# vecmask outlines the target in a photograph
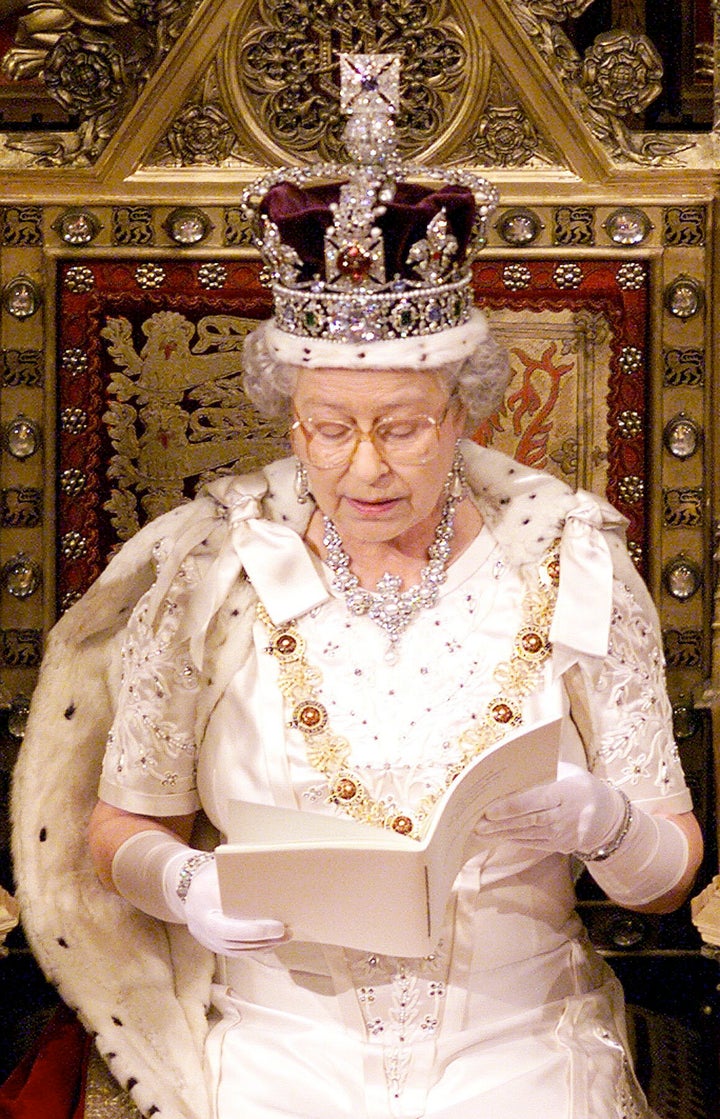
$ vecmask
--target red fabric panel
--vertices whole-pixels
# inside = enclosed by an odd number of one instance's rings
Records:
[[[85,1077],[91,1040],[72,1013],[62,1006],[42,1032],[38,1040],[14,1071],[0,1088],[0,1119],[82,1119],[84,1113]]]

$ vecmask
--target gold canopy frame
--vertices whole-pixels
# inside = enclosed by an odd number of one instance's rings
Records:
[[[0,438],[0,708],[17,743],[49,626],[99,571],[116,546],[150,516],[186,498],[213,472],[252,467],[283,451],[285,432],[256,420],[242,395],[240,350],[244,332],[270,309],[238,201],[246,183],[277,165],[341,157],[337,55],[343,50],[402,54],[400,138],[408,158],[476,170],[497,185],[501,198],[476,275],[476,297],[511,350],[514,377],[503,407],[476,437],[612,498],[629,518],[632,553],[658,605],[680,746],[700,812],[712,823],[718,781],[698,707],[715,709],[720,689],[720,603],[716,602],[718,308],[715,300],[720,182],[720,118],[715,91],[720,40],[709,0],[682,0],[683,21],[695,28],[686,100],[710,114],[706,126],[683,130],[648,125],[665,78],[650,31],[650,4],[635,0],[606,4],[618,21],[586,43],[579,28],[593,15],[593,0],[316,0],[159,0],[139,6],[132,0],[57,0],[39,12],[24,0],[0,0]],[[615,946],[610,919],[591,903],[599,941]],[[686,944],[686,926],[670,932],[673,952]]]

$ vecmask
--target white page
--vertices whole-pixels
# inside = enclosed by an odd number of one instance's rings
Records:
[[[241,917],[277,918],[287,924],[296,939],[364,948],[392,955],[421,956],[432,950],[439,936],[447,901],[475,821],[492,799],[556,778],[559,747],[560,719],[525,729],[474,759],[438,801],[426,837],[421,841],[344,817],[241,802],[231,802],[228,842],[216,850],[223,910]]]

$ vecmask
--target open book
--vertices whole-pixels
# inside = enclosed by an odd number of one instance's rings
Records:
[[[521,730],[473,760],[438,800],[422,841],[348,818],[239,801],[230,803],[228,842],[215,849],[223,911],[239,918],[278,918],[288,926],[294,938],[363,949],[396,956],[423,956],[437,944],[453,883],[464,862],[467,843],[479,814],[494,799],[556,778],[559,749],[560,719]]]

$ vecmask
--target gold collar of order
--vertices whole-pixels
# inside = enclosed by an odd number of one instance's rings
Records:
[[[469,762],[500,740],[508,731],[522,723],[522,699],[537,687],[544,664],[551,652],[549,634],[559,583],[559,541],[555,541],[538,564],[536,582],[526,592],[523,600],[521,625],[516,634],[511,657],[495,666],[494,678],[501,689],[487,704],[481,716],[459,736],[460,758],[447,771],[444,781],[423,799],[414,814],[390,812],[384,803],[374,798],[350,765],[351,747],[348,740],[334,732],[329,725],[328,713],[319,696],[322,676],[318,668],[309,664],[305,656],[306,644],[294,620],[275,627],[262,603],[257,604],[257,616],[269,633],[267,652],[275,657],[279,665],[278,686],[291,713],[288,725],[303,734],[309,763],[327,779],[329,790],[327,802],[339,807],[353,819],[385,828],[419,839],[434,805]]]

